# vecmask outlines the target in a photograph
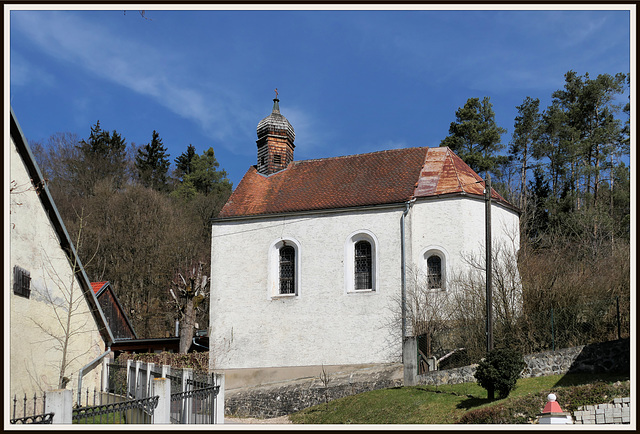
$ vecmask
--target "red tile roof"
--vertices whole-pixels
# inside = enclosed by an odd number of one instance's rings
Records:
[[[344,208],[360,206],[389,204],[405,202],[415,197],[426,197],[447,194],[462,194],[483,195],[484,184],[479,176],[447,147],[434,148],[421,147],[390,150],[364,154],[313,160],[293,161],[286,169],[268,176],[259,174],[254,165],[249,169],[219,214],[218,218],[265,215],[290,212]],[[491,197],[506,203],[494,190]]]
[[[95,295],[96,294],[104,287],[104,285],[108,283],[108,281],[105,281],[101,282],[91,282],[91,286]]]

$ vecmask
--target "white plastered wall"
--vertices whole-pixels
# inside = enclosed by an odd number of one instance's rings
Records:
[[[368,363],[387,363],[397,361],[399,354],[388,347],[389,338],[400,332],[389,325],[391,307],[398,297],[400,284],[400,242],[398,238],[400,207],[392,210],[352,212],[310,216],[284,217],[213,224],[212,240],[211,345],[213,349],[214,365],[217,369],[283,366],[330,365]],[[371,292],[348,293],[345,289],[345,244],[351,235],[360,231],[374,234],[378,253],[376,290]],[[299,244],[299,292],[297,297],[272,297],[267,285],[268,267],[268,251],[274,241],[292,239]]]
[[[62,352],[56,348],[58,344],[47,330],[57,337],[64,335],[55,317],[54,310],[50,300],[62,305],[73,280],[74,297],[80,297],[77,310],[72,317],[71,329],[75,331],[69,342],[68,360],[73,359],[65,374],[71,381],[66,388],[77,388],[78,370],[105,351],[105,346],[78,282],[73,275],[71,266],[60,245],[57,235],[31,182],[21,158],[17,152],[12,140],[10,159],[11,181],[15,181],[14,188],[10,195],[10,253],[9,286],[5,292],[5,300],[10,307],[9,357],[10,367],[9,374],[11,399],[15,393],[20,397],[26,393],[30,398],[35,393],[57,389]],[[30,272],[31,282],[31,294],[29,299],[13,294],[13,268],[15,264]],[[100,369],[95,369],[83,377],[83,388],[100,388]],[[64,308],[58,307],[58,313],[66,314]]]
[[[438,250],[442,251],[446,257],[446,266],[445,275],[450,277],[468,270],[468,264],[463,260],[463,256],[472,254],[479,255],[485,255],[485,203],[482,199],[459,197],[451,197],[440,199],[425,199],[419,200],[413,205],[411,223],[413,268],[418,269],[424,269],[424,255],[426,251]],[[503,243],[516,247],[515,252],[519,243],[519,217],[517,213],[493,202],[491,210],[492,245],[496,246]]]
[[[400,323],[390,324],[399,318],[401,285],[401,259],[400,224],[404,205],[392,209],[376,211],[366,210],[293,217],[275,217],[255,220],[216,222],[212,230],[211,344],[213,369],[225,369],[323,365],[337,365],[399,362],[401,356]],[[460,256],[462,252],[478,251],[484,247],[484,201],[475,199],[455,197],[435,200],[419,200],[414,203],[405,220],[407,268],[421,266],[425,251],[436,248],[446,253],[446,276],[468,268]],[[345,280],[345,242],[360,231],[376,242],[377,270],[377,291],[365,293],[349,293]],[[269,248],[282,239],[291,239],[299,248],[299,295],[295,297],[272,298],[267,286]],[[507,228],[515,229],[517,242],[518,215],[495,204],[492,208],[492,224],[494,240],[507,239]]]

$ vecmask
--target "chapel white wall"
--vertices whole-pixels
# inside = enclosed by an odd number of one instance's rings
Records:
[[[61,247],[56,233],[29,178],[28,173],[12,139],[10,155],[10,176],[16,187],[10,195],[10,253],[9,286],[5,292],[5,301],[10,307],[9,357],[10,361],[10,395],[27,396],[58,388],[58,376],[62,354],[53,338],[42,330],[43,326],[58,336],[63,336],[51,305],[44,296],[46,290],[57,303],[63,303],[66,288],[74,281],[75,297],[81,297],[78,310],[72,318],[72,329],[78,331],[70,341],[68,359],[76,358],[67,369],[66,374],[72,381],[66,388],[77,388],[78,370],[105,351],[105,346],[78,282],[72,272],[72,268]],[[31,273],[31,294],[29,299],[13,294],[13,265],[18,265]],[[100,386],[99,369],[95,369],[83,377],[83,387],[96,388]]]
[[[436,199],[418,200],[412,208],[411,229],[413,235],[412,246],[412,265],[415,270],[425,271],[424,252],[431,249],[443,251],[446,256],[446,268],[445,273],[447,278],[466,273],[469,267],[463,256],[475,255],[484,261],[486,239],[485,230],[485,201],[480,199],[460,197],[452,197],[444,199]],[[519,245],[519,217],[517,213],[493,202],[491,210],[492,245],[496,248],[500,246],[508,246],[511,251],[516,253]]]
[[[389,325],[392,314],[391,310],[399,297],[400,277],[400,241],[398,235],[401,209],[295,217],[282,217],[236,223],[217,223],[213,225],[212,242],[211,345],[214,366],[218,369],[282,366],[331,365],[370,363],[387,363],[399,361],[400,353],[388,343],[399,336],[400,330]],[[350,234],[365,229],[375,234],[378,244],[378,279],[376,292],[346,293],[344,278],[344,245]],[[267,252],[274,240],[293,238],[300,244],[300,284],[298,297],[270,298],[267,286]]]
[[[401,279],[400,256],[400,222],[404,206],[390,210],[378,211],[358,211],[298,217],[281,217],[239,222],[219,222],[213,225],[212,248],[211,337],[212,367],[222,369],[282,366],[336,365],[399,362],[401,357],[400,324],[391,325],[399,316]],[[461,253],[484,252],[484,201],[475,199],[455,197],[435,200],[417,200],[406,217],[407,267],[416,269],[423,266],[423,253],[430,248],[437,248],[447,252],[446,276],[465,272],[469,267],[461,258]],[[344,278],[345,240],[356,231],[366,231],[374,235],[378,243],[378,290],[374,293],[346,294]],[[298,297],[270,299],[267,285],[268,247],[281,238],[296,240],[300,246],[300,293]],[[492,208],[492,229],[495,242],[508,241],[517,243],[518,215],[513,212],[495,204]]]

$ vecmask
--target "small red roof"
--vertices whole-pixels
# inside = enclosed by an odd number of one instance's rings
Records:
[[[104,281],[100,282],[91,282],[91,286],[95,295],[96,294],[104,287],[104,285],[108,283],[108,281]]]
[[[546,404],[544,408],[542,413],[544,414],[551,413],[563,413],[563,412],[558,402],[554,400],[549,400]]]
[[[259,174],[254,165],[249,169],[219,214],[218,218],[265,215],[290,212],[344,208],[360,206],[389,204],[405,202],[415,197],[427,197],[448,194],[460,194],[483,195],[484,182],[468,165],[447,147],[428,148],[418,147],[391,150],[339,157],[291,162],[286,169],[268,176]],[[493,190],[491,195],[495,200],[508,203]]]

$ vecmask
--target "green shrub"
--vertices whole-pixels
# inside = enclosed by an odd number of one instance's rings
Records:
[[[522,371],[526,365],[523,358],[522,354],[515,350],[511,349],[494,349],[488,353],[486,358],[480,362],[475,373],[475,377],[479,385],[487,390],[489,398],[493,400],[493,392],[497,390],[499,398],[506,398],[514,388],[517,380],[520,376]]]
[[[469,411],[463,415],[457,423],[460,424],[503,424],[508,423],[505,417],[505,413],[503,407],[499,406],[493,406],[489,407],[485,407]]]
[[[629,382],[614,384],[610,384],[600,381],[592,384],[582,385],[565,389],[563,388],[554,389],[553,392],[557,395],[559,404],[561,402],[562,409],[566,411],[576,411],[580,406],[593,405],[610,402],[616,397],[621,397],[630,396]]]

